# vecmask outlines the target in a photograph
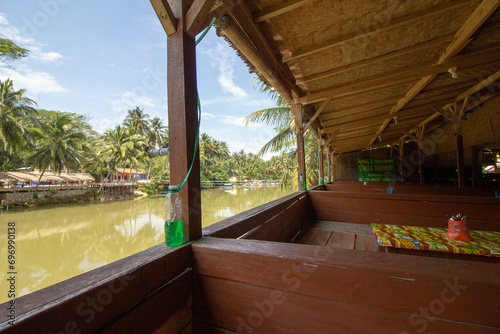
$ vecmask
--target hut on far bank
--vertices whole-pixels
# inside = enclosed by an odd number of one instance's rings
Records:
[[[87,173],[61,173],[59,174],[51,172],[45,172],[40,180],[40,185],[87,185],[94,183],[95,181],[94,177]],[[4,187],[8,187],[19,184],[23,186],[35,186],[40,177],[40,173],[36,172],[0,172],[0,184]]]

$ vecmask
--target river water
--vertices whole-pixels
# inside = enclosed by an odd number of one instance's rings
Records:
[[[14,270],[9,269],[7,248],[8,232],[8,222],[15,222],[15,235],[16,249],[14,269],[17,273],[16,290],[16,297],[27,294],[139,252],[160,243],[164,242],[164,221],[163,196],[140,199],[93,204],[67,205],[52,207],[44,207],[23,211],[5,212],[0,215],[0,283],[0,304],[8,300],[8,290],[7,273]],[[229,190],[215,189],[202,190],[202,222],[204,227],[241,212],[289,194],[292,190],[283,190],[278,187],[264,187],[260,188],[238,188]]]

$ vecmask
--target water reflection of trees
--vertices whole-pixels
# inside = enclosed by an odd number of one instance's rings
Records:
[[[46,209],[15,213],[11,215],[2,215],[2,220],[6,219],[16,221],[17,226],[18,284],[18,291],[25,294],[56,283],[84,272],[144,250],[163,241],[163,217],[156,215],[164,205],[158,201],[142,200]],[[1,291],[7,291],[6,281],[2,278]],[[5,245],[2,245],[2,254],[6,253]],[[6,241],[5,234],[0,237]]]

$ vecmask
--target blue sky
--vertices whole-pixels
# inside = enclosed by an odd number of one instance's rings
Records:
[[[166,36],[148,0],[130,1],[107,0],[103,1],[51,0],[3,0],[0,9],[0,33],[31,51],[28,57],[9,64],[15,68],[0,67],[0,79],[12,78],[15,89],[25,88],[28,96],[37,102],[38,108],[78,113],[90,116],[90,122],[94,129],[101,132],[122,122],[128,110],[138,106],[152,117],[159,116],[167,123],[166,76]],[[226,141],[232,151],[244,150],[255,153],[274,135],[272,128],[258,124],[244,126],[243,119],[253,111],[274,106],[274,102],[254,88],[254,80],[243,63],[223,39],[216,36],[213,28],[197,48],[198,87],[203,109],[202,130],[216,139]]]

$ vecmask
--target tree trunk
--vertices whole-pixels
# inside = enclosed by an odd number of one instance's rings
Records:
[[[36,184],[35,193],[38,194],[38,190],[39,184],[44,173],[45,173],[46,169],[43,169],[42,173],[40,175],[38,180]]]

